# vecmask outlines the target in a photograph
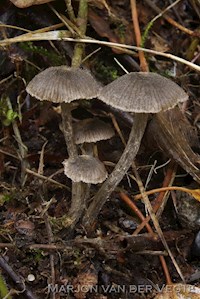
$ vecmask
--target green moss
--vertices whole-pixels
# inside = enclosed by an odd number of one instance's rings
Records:
[[[30,254],[29,261],[33,260],[34,262],[38,264],[40,263],[43,258],[44,260],[45,255],[44,251],[40,249],[33,249],[28,253]]]
[[[0,272],[0,298],[4,298],[6,297],[8,299],[12,299],[11,296],[8,295],[9,292],[5,282]]]
[[[25,51],[33,54],[37,54],[45,57],[48,59],[52,66],[61,65],[63,62],[63,57],[59,55],[52,50],[45,48],[44,47],[35,45],[33,42],[23,42],[25,43],[20,43],[20,47]]]
[[[12,200],[12,195],[8,194],[1,194],[0,197],[0,206],[1,206],[6,202],[10,202],[8,201]]]
[[[0,118],[2,122],[3,125],[5,126],[9,126],[15,119],[19,117],[18,113],[14,111],[13,110],[8,108],[7,102],[6,98],[1,98],[0,105]]]
[[[124,38],[126,34],[126,28],[124,24],[119,24],[117,27],[116,32],[117,30],[118,35],[120,38]]]
[[[97,75],[101,81],[102,81],[106,84],[111,82],[118,78],[120,76],[117,69],[111,65],[106,64],[106,62],[102,61],[98,61],[95,63],[95,67],[97,74]]]

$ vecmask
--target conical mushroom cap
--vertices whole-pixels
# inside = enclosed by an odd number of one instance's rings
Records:
[[[94,78],[88,71],[78,68],[72,68],[65,66],[58,66],[52,67],[46,69],[34,77],[28,84],[26,89],[29,94],[34,97],[42,101],[45,100],[50,101],[56,103],[60,103],[64,102],[69,103],[75,100],[82,99],[90,99],[96,97],[100,86],[98,82]]]
[[[115,132],[114,131],[110,125],[102,121],[97,118],[89,119],[82,120],[77,123],[75,123],[73,131],[74,133],[74,140],[76,144],[79,144],[97,142],[103,140],[109,139],[114,136]]]
[[[101,89],[99,92],[98,98],[107,104],[119,109],[126,111],[140,113],[155,113],[167,110],[172,108],[178,104],[179,102],[183,102],[187,100],[188,96],[181,87],[172,81],[160,75],[153,73],[137,72],[134,72],[124,75]]]
[[[71,158],[64,160],[63,164],[64,166],[64,171],[65,175],[75,182],[81,182],[95,184],[102,183],[107,177],[107,172],[103,163],[99,160],[89,155],[81,155],[73,159]]]

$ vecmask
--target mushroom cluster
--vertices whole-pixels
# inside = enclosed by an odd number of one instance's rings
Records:
[[[101,183],[106,179],[108,175],[104,165],[97,157],[93,157],[91,150],[93,143],[102,140],[110,138],[114,135],[114,131],[109,125],[98,119],[91,119],[80,121],[72,128],[71,111],[75,108],[74,101],[82,99],[91,99],[97,96],[100,85],[89,72],[80,68],[76,68],[64,66],[57,66],[55,67],[49,67],[34,77],[27,86],[26,91],[32,96],[42,101],[48,101],[61,104],[62,121],[62,127],[68,151],[69,158],[63,161],[65,175],[72,180],[72,200],[69,214],[72,219],[64,222],[70,224],[78,221],[84,205],[82,201],[85,196],[83,193],[86,189],[81,187],[80,183],[93,184]],[[85,151],[82,155],[79,156],[76,144],[86,144]],[[74,129],[75,134],[72,133]]]
[[[97,169],[91,168],[90,167],[91,181],[88,176],[85,180],[84,175],[79,175],[75,178],[74,174],[78,169],[78,165],[81,160],[81,165],[80,172],[85,172],[88,166],[88,159],[91,159],[90,155],[87,160],[86,157],[82,158],[79,157],[74,143],[73,130],[71,122],[71,111],[74,107],[73,102],[80,99],[92,99],[96,96],[100,86],[90,73],[88,71],[78,68],[70,68],[66,66],[60,66],[56,67],[51,67],[46,69],[34,77],[27,86],[26,91],[32,96],[42,101],[44,100],[61,104],[63,123],[63,131],[68,149],[69,161],[65,160],[64,163],[64,171],[66,175],[75,182],[99,183],[106,179],[107,173],[104,166],[101,162],[94,159],[92,160],[96,167],[100,167],[101,175],[97,176]],[[94,177],[92,172],[94,169]]]
[[[120,182],[131,165],[139,149],[140,145],[146,126],[149,114],[154,113],[161,113],[174,107],[179,103],[187,100],[188,96],[181,87],[172,81],[160,75],[154,73],[134,72],[125,75],[119,78],[102,88],[100,86],[90,73],[79,68],[69,68],[65,66],[51,67],[40,73],[28,84],[27,89],[28,93],[40,100],[46,100],[61,104],[63,123],[63,131],[68,149],[69,158],[63,162],[64,168],[64,172],[75,184],[81,182],[88,184],[94,184],[103,183],[90,204],[84,217],[83,221],[85,225],[89,225],[93,223],[102,207],[105,202],[115,188]],[[73,108],[73,101],[80,99],[90,99],[95,97],[114,108],[133,113],[134,119],[132,127],[126,147],[112,173],[108,176],[104,165],[98,158],[93,155],[93,143],[111,138],[114,134],[113,129],[107,124],[96,118],[83,120],[78,122],[72,126],[71,117],[71,111]],[[72,206],[71,211],[75,211],[80,206],[83,196],[80,194],[74,201],[72,196]],[[82,144],[82,154],[79,155],[75,144]]]

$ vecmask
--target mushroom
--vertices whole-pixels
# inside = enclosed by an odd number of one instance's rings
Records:
[[[61,103],[61,110],[63,123],[62,127],[68,151],[69,158],[75,159],[78,155],[76,147],[74,143],[73,136],[73,132],[71,118],[71,111],[73,108],[73,101],[81,99],[90,99],[96,97],[100,86],[98,83],[88,71],[78,68],[72,68],[65,66],[58,66],[54,67],[50,67],[46,69],[34,77],[28,84],[26,89],[29,94],[34,97],[42,101],[45,100],[55,103]],[[80,188],[79,183],[74,183],[72,180],[72,205],[80,206],[80,202],[83,195]]]
[[[93,153],[93,143],[100,141],[109,139],[114,136],[115,133],[111,126],[103,121],[97,118],[91,118],[89,119],[85,119],[80,121],[76,123],[75,124],[73,128],[74,134],[74,138],[75,144],[85,144],[84,149],[85,150],[87,154],[89,154]]]
[[[61,103],[62,116],[63,120],[63,130],[66,142],[68,149],[68,153],[70,157],[77,156],[77,151],[73,141],[72,135],[71,114],[71,109],[73,109],[73,105],[71,102],[81,99],[90,99],[96,97],[99,87],[98,83],[88,71],[78,68],[72,68],[65,66],[57,66],[55,67],[51,67],[46,69],[34,77],[28,84],[26,89],[29,94],[34,97],[42,101],[45,100],[55,103]]]
[[[89,197],[90,191],[90,184],[95,184],[102,183],[106,179],[108,175],[103,163],[98,160],[97,158],[93,158],[93,143],[102,140],[109,139],[114,135],[114,131],[110,125],[96,118],[91,118],[89,119],[81,120],[74,124],[73,128],[75,144],[82,144],[81,153],[88,154],[77,157],[74,159],[69,159],[64,161],[64,171],[67,176],[72,179],[73,182],[82,182],[82,192],[83,195],[81,201],[73,201],[69,210],[67,218],[63,224],[65,227],[70,225],[70,228],[77,223],[81,216],[86,206],[86,202]]]
[[[95,184],[102,183],[107,177],[107,172],[103,163],[98,159],[89,155],[80,155],[75,158],[75,159],[71,158],[64,160],[63,164],[64,166],[64,171],[65,175],[75,182],[83,182],[89,184]]]
[[[72,201],[67,217],[63,217],[62,223],[64,227],[70,227],[71,231],[80,218],[86,206],[85,203],[89,193],[90,188],[90,184],[95,184],[102,183],[106,179],[108,175],[104,165],[100,160],[90,155],[81,155],[74,158],[65,159],[63,163],[64,167],[64,171],[65,175],[71,179],[74,183],[78,183],[79,192],[81,195],[76,201]]]
[[[120,182],[128,170],[138,151],[140,146],[141,140],[143,136],[147,122],[149,113],[156,113],[170,109],[176,106],[179,102],[183,102],[187,100],[188,96],[181,87],[172,81],[160,75],[154,73],[136,72],[131,72],[133,73],[126,74],[101,89],[99,93],[98,98],[107,104],[124,111],[134,112],[134,120],[133,124],[126,147],[122,155],[113,171],[102,185],[98,192],[95,195],[91,203],[83,220],[83,222],[87,227],[93,223],[102,207],[115,188]]]

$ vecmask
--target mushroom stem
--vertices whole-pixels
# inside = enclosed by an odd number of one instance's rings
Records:
[[[69,212],[68,213],[63,219],[63,225],[65,228],[69,228],[70,226],[70,231],[73,231],[74,228],[77,223],[81,217],[84,210],[86,206],[85,203],[85,197],[87,193],[87,190],[88,184],[81,182],[75,183],[77,182],[73,182],[72,187],[72,198],[75,200],[72,200]]]
[[[61,103],[62,118],[63,126],[63,132],[67,147],[69,157],[74,158],[78,155],[76,146],[73,139],[73,131],[71,117],[71,104],[65,103]]]
[[[72,231],[82,214],[84,209],[83,196],[86,184],[82,183],[83,182],[76,183],[72,181],[72,188],[71,205],[67,216],[65,218],[64,216],[63,225],[64,227],[68,227],[70,226]],[[62,103],[61,106],[62,115],[63,129],[64,136],[66,143],[69,157],[71,158],[75,158],[79,155],[78,154],[76,146],[74,142],[73,134],[73,130],[71,116],[71,104],[66,103]]]
[[[131,165],[139,149],[142,138],[147,124],[148,114],[137,113],[135,115],[133,125],[130,133],[128,142],[122,155],[118,162],[113,171],[105,182],[104,182],[99,190],[93,198],[92,202],[87,210],[87,212],[83,219],[83,225],[90,229],[104,204],[108,198],[123,178],[126,173]]]

